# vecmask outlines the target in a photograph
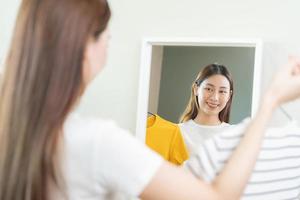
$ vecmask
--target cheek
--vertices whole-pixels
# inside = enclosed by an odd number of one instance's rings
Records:
[[[201,94],[201,98],[200,98],[202,103],[204,104],[209,100],[211,95],[204,93]]]
[[[93,74],[97,73],[101,70],[103,66],[105,61],[104,60],[105,56],[103,51],[104,50],[98,47],[96,47],[94,52],[93,53],[91,65],[91,70]]]
[[[205,102],[205,98],[206,99],[204,94],[200,93],[197,94],[199,94],[198,97],[198,101],[199,105],[203,104]]]
[[[225,107],[226,106],[229,100],[229,97],[227,97],[223,99],[219,102],[223,105],[221,106]]]

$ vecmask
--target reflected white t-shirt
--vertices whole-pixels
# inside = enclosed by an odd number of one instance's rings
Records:
[[[162,163],[162,158],[145,146],[126,131],[118,127],[114,122],[100,119],[85,119],[73,114],[69,116],[64,125],[64,156],[63,169],[65,176],[64,178],[66,183],[68,198],[74,200],[90,200],[115,199],[115,194],[123,194],[128,197],[138,197],[145,187],[150,181]]]
[[[180,130],[183,136],[186,145],[189,151],[190,155],[192,155],[196,153],[199,147],[200,146],[208,139],[212,137],[216,134],[220,133],[225,130],[231,126],[230,124],[224,122],[219,125],[212,126],[206,125],[202,125],[198,124],[193,120],[191,119],[187,121],[179,124]]]

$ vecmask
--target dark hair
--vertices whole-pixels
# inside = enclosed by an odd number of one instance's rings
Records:
[[[63,124],[68,114],[85,89],[83,81],[83,70],[82,66],[86,44],[91,37],[97,38],[106,28],[110,17],[110,9],[106,0],[23,0],[20,8],[10,49],[6,62],[3,84],[1,89],[0,110],[0,200],[28,200],[49,199],[49,188],[53,186],[60,188],[61,184],[59,165],[59,144],[62,139]]]
[[[211,76],[219,74],[220,75],[222,75],[226,77],[230,84],[230,89],[231,93],[230,98],[227,103],[223,110],[219,113],[219,118],[221,122],[229,122],[231,108],[233,95],[233,81],[231,75],[228,70],[224,65],[214,64],[210,64],[203,68],[198,74],[195,81],[193,83],[191,87],[191,95],[188,103],[186,107],[184,112],[180,118],[180,122],[184,122],[189,120],[191,119],[195,119],[199,111],[198,97],[194,93],[195,87],[199,87],[203,81]]]

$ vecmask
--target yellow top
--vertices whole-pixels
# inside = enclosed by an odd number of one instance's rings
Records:
[[[152,116],[148,117],[147,122],[146,144],[152,149],[158,153],[165,158],[165,160],[169,161],[177,165],[181,165],[184,161],[188,159],[189,155],[187,150],[178,125],[161,118],[157,115]]]

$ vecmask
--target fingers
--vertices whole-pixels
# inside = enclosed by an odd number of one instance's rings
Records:
[[[298,64],[299,65],[294,65],[293,69],[292,70],[292,75],[297,76],[299,76],[300,74],[300,65]]]
[[[289,56],[289,63],[291,63],[292,69],[292,75],[295,82],[293,83],[297,86],[298,86],[300,86],[300,59],[296,57],[292,56]],[[298,87],[298,92],[300,89],[299,87]]]
[[[292,75],[300,75],[300,59],[294,56],[289,56],[288,61],[288,65],[291,71]]]

